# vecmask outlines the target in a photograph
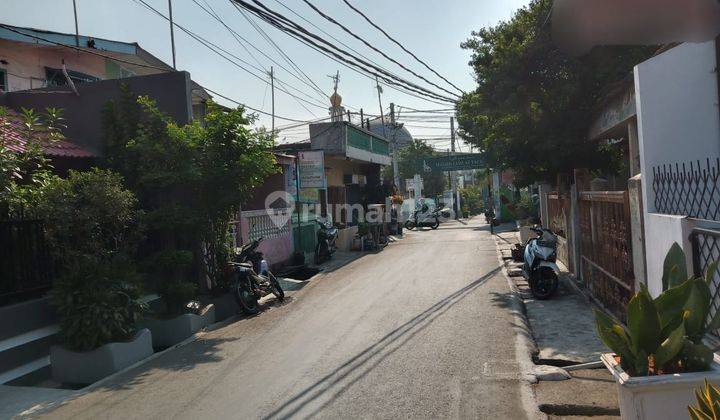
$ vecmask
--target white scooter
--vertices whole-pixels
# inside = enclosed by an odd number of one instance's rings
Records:
[[[550,298],[556,291],[558,287],[558,281],[559,269],[556,263],[557,249],[557,237],[552,231],[542,228],[531,228],[539,237],[529,239],[525,247],[524,253],[523,276],[527,280],[531,290],[532,295],[539,300],[544,300]]]

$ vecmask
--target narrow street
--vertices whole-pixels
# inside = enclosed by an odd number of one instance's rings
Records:
[[[528,401],[528,387],[520,379],[516,357],[514,320],[507,303],[509,290],[487,225],[477,217],[468,222],[449,222],[436,231],[411,232],[378,254],[368,254],[308,284],[285,304],[273,306],[256,317],[244,319],[204,335],[200,340],[165,354],[45,414],[53,418],[311,418],[525,418],[524,404]]]

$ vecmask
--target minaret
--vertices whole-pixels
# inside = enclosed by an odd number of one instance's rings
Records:
[[[334,81],[334,93],[330,97],[330,102],[331,106],[329,109],[329,113],[331,117],[331,122],[339,122],[343,120],[345,114],[345,110],[342,104],[342,97],[337,93],[339,78],[339,70],[335,76],[330,76]]]

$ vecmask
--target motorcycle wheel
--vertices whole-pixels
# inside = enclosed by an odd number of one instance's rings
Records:
[[[250,315],[256,315],[260,310],[257,298],[246,280],[240,280],[235,286],[234,295],[237,303],[245,314]]]
[[[415,222],[412,220],[407,220],[404,225],[405,229],[412,230],[416,227]]]
[[[438,219],[436,217],[434,224],[430,226],[432,230],[433,229],[434,230],[438,228],[440,223]]]
[[[542,267],[539,271],[534,274],[535,278],[530,283],[531,292],[534,297],[539,300],[545,300],[550,298],[556,291],[558,287],[558,277],[554,270],[547,267]]]
[[[320,247],[321,247],[320,243],[318,243],[315,249],[314,256],[314,261],[316,265],[320,264],[322,262],[321,258]]]
[[[285,297],[285,296],[284,292],[275,276],[269,271],[267,272],[272,289],[272,293],[275,295],[279,302],[283,302]]]

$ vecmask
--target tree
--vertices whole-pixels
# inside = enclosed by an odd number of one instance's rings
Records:
[[[153,101],[146,97],[137,97],[127,91],[121,100],[107,105],[104,115],[107,150],[107,164],[125,176],[129,188],[135,192],[144,211],[149,240],[144,245],[144,271],[157,281],[155,285],[172,311],[180,310],[179,305],[194,293],[194,283],[186,280],[200,269],[216,285],[222,282],[222,273],[229,256],[228,224],[242,202],[249,198],[251,191],[277,170],[272,152],[272,137],[263,132],[249,129],[253,118],[246,115],[243,108],[228,110],[209,102],[205,120],[179,126],[159,110]]]
[[[439,155],[430,145],[420,140],[413,140],[410,144],[399,151],[398,162],[398,167],[401,179],[406,179],[413,178],[415,174],[420,174],[423,179],[423,195],[427,197],[434,197],[443,193],[446,187],[446,177],[443,172],[420,173],[417,164],[419,160]]]
[[[54,282],[51,298],[61,318],[59,336],[67,348],[78,351],[89,351],[109,342],[126,340],[135,332],[135,324],[144,307],[138,300],[140,294],[133,259],[135,247],[143,236],[138,222],[140,214],[135,196],[124,187],[122,177],[116,173],[95,168],[85,172],[70,171],[68,179],[56,177],[44,185],[37,211],[44,217],[46,236],[51,247],[54,261],[60,262],[59,276]]]
[[[616,163],[612,152],[587,138],[593,108],[602,96],[602,88],[628,76],[634,65],[649,57],[655,49],[651,47],[610,47],[596,48],[584,57],[572,57],[559,50],[552,41],[549,15],[553,0],[533,0],[528,6],[520,9],[510,21],[477,31],[460,47],[472,51],[471,64],[479,87],[463,97],[456,107],[461,136],[484,153],[489,164],[496,169],[512,168],[520,185],[542,180],[552,181],[556,174],[569,172],[574,168],[611,168]]]
[[[43,153],[42,145],[50,145],[64,138],[61,130],[63,126],[62,110],[54,108],[48,108],[42,114],[32,109],[22,108],[20,115],[14,115],[6,108],[0,106],[0,212],[3,216],[8,215],[18,214],[37,205],[44,187],[56,177],[52,172],[53,167],[50,161]],[[23,137],[24,144],[17,144],[17,140],[12,134],[17,134]]]

